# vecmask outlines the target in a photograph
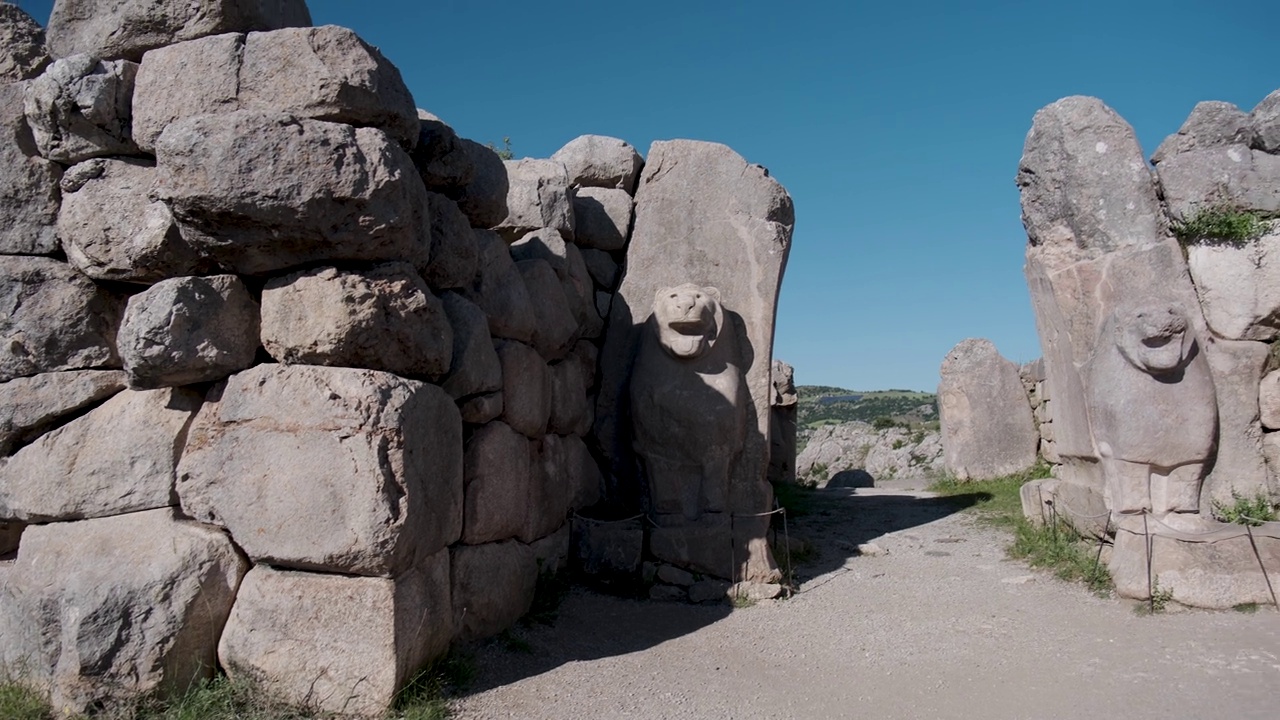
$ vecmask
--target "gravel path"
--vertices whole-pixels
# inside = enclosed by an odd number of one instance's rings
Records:
[[[1007,536],[977,523],[948,499],[931,497],[908,480],[892,488],[834,489],[821,493],[821,510],[793,521],[792,532],[814,542],[821,555],[798,573],[803,585],[794,597],[741,609],[642,602],[573,590],[561,607],[555,625],[518,628],[511,639],[474,648],[478,677],[471,694],[454,702],[456,718],[983,718],[1109,718],[1122,713],[1126,720],[1183,718],[1280,719],[1280,614],[1268,606],[1253,613],[1182,611],[1144,617],[1136,614],[1132,603],[1102,598],[1003,557]],[[885,552],[881,555],[857,554],[857,545],[870,542]]]

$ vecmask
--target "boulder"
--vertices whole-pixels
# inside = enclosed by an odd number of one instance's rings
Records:
[[[1268,430],[1280,430],[1280,370],[1272,370],[1261,379],[1259,390],[1259,398],[1260,420],[1262,427]]]
[[[427,192],[430,211],[430,227],[431,233],[430,262],[421,271],[428,285],[437,291],[452,288],[462,288],[470,285],[477,273],[478,255],[475,237],[466,217],[452,200],[438,193]]]
[[[569,490],[568,503],[571,510],[578,510],[590,507],[599,502],[603,492],[604,480],[602,473],[595,459],[591,454],[584,440],[576,435],[561,435],[549,434],[544,439],[543,453],[548,467],[554,467],[561,475]]]
[[[1249,125],[1252,132],[1253,148],[1275,155],[1280,153],[1280,89],[1271,93],[1258,104],[1249,115]]]
[[[0,626],[10,629],[0,647],[0,665],[23,669],[37,685],[50,691],[53,708],[76,714],[90,711],[98,702],[154,693],[161,698],[180,696],[199,681],[214,676],[217,643],[247,564],[224,533],[178,518],[168,508],[114,517],[27,527],[17,559],[0,588]]]
[[[1204,490],[1200,499],[1200,512],[1210,513],[1213,500],[1232,505],[1234,494],[1249,498],[1268,493],[1270,486],[1262,445],[1263,430],[1260,423],[1259,388],[1268,356],[1269,345],[1259,342],[1218,340],[1207,347],[1207,357],[1216,391],[1218,423],[1216,459],[1211,472],[1204,482]],[[1162,421],[1168,423],[1178,417],[1165,415]],[[1196,398],[1184,398],[1184,402],[1191,402]]]
[[[450,552],[443,548],[394,578],[355,577],[284,570],[258,564],[245,576],[218,647],[218,658],[232,679],[251,679],[273,698],[323,712],[366,717],[385,715],[399,692],[424,665],[445,653],[455,630],[450,588]]]
[[[418,142],[412,153],[412,157],[427,188],[433,191],[443,193],[453,198],[473,180],[476,170],[473,160],[452,128],[432,113],[418,108],[419,130]]]
[[[291,115],[238,111],[230,114],[197,116],[171,123],[157,141],[157,174],[152,193],[171,207],[185,238],[227,268],[242,274],[263,274],[316,261],[417,261],[430,251],[426,192],[407,154],[380,130],[298,118]]]
[[[474,228],[489,229],[498,226],[508,215],[507,199],[510,186],[506,165],[493,149],[467,139],[459,139],[455,151],[460,154],[457,164],[471,169],[470,179],[459,187],[447,191],[450,197],[456,201]]]
[[[311,25],[311,18],[304,0],[203,0],[197,3],[179,0],[57,0],[48,24],[48,48],[53,57],[65,57],[78,53],[87,53],[103,58],[126,58],[138,61],[147,50],[209,35]]]
[[[462,530],[462,429],[457,409],[447,395],[435,386],[376,371],[310,366],[261,365],[233,376],[215,388],[189,431],[178,474],[178,492],[184,511],[197,519],[226,527],[251,559],[284,567],[361,575],[394,576],[459,538]]]
[[[155,174],[154,164],[144,160],[92,159],[70,168],[62,181],[63,199],[56,226],[69,262],[87,276],[99,280],[151,283],[177,276],[199,274],[213,269],[212,265],[182,238],[167,205],[149,200],[148,193]]]
[[[238,33],[228,33],[204,37],[150,50],[142,58],[135,81],[132,108],[132,137],[143,151],[154,153],[157,139],[168,125],[177,120],[205,114],[222,114],[242,109],[239,95],[242,63],[245,49],[245,35]]]
[[[46,522],[110,516],[173,505],[176,454],[193,415],[200,407],[202,396],[188,389],[174,389],[120,392],[90,412],[39,437],[0,465],[0,517],[28,522]]]
[[[470,285],[460,289],[462,295],[480,307],[487,314],[490,332],[494,337],[528,342],[532,340],[536,326],[536,320],[527,288],[511,257],[507,244],[495,232],[479,230],[474,233],[478,254],[478,272]]]
[[[557,575],[567,570],[570,556],[571,533],[570,524],[566,521],[554,532],[534,542],[529,545],[534,554],[538,566],[539,578]]]
[[[1272,340],[1280,335],[1280,226],[1262,237],[1241,247],[1225,245],[1192,245],[1186,249],[1188,264],[1206,321],[1216,336],[1236,340]]]
[[[503,420],[517,431],[532,439],[540,439],[546,432],[550,414],[551,396],[551,379],[547,364],[534,349],[522,343],[510,341],[499,341],[495,343],[502,370],[504,405]]]
[[[0,4],[0,83],[14,83],[34,77],[48,64],[49,59],[45,51],[45,36],[43,27],[17,5],[6,2]]]
[[[459,401],[459,409],[463,422],[473,425],[481,425],[497,419],[502,415],[504,407],[504,400],[502,392],[496,392],[472,396],[463,401]]]
[[[583,248],[580,252],[590,275],[597,287],[606,291],[612,291],[616,286],[620,272],[620,267],[611,254],[604,251],[591,248]]]
[[[86,54],[77,54],[54,62],[38,77],[30,81],[25,90],[24,110],[41,155],[50,160],[66,164],[100,156],[133,154],[139,151],[131,136],[131,107],[137,64],[124,60],[105,61]]]
[[[442,294],[443,307],[452,330],[453,347],[450,373],[440,383],[444,390],[457,400],[502,389],[502,368],[492,342],[485,313],[479,307],[456,292],[449,291]]]
[[[532,231],[542,228],[550,228],[560,233],[564,239],[573,239],[574,229],[573,201],[565,166],[560,161],[528,158],[504,161],[508,184],[506,203],[508,215],[493,228],[508,242],[512,242]]]
[[[121,367],[114,341],[124,304],[120,300],[75,271],[70,265],[47,257],[0,257],[0,382],[14,378],[61,370]]]
[[[1173,155],[1200,148],[1249,143],[1252,135],[1248,115],[1233,104],[1219,101],[1199,102],[1178,131],[1164,140],[1152,156],[1151,162],[1157,165]]]
[[[992,343],[984,339],[970,339],[962,342],[950,351],[942,363],[938,393],[942,436],[947,470],[960,480],[990,479],[1023,471],[1036,464],[1038,439],[1026,393],[1022,385],[1017,366],[1000,355]]]
[[[617,138],[595,135],[583,135],[572,140],[554,154],[551,159],[562,162],[566,167],[570,183],[580,187],[616,188],[634,194],[636,181],[644,161],[633,146]]]
[[[442,301],[433,294],[411,265],[404,263],[387,263],[357,272],[325,267],[307,270],[267,281],[262,297],[262,338],[264,347],[276,359],[285,363],[361,367],[389,372],[406,377],[442,378],[449,370],[453,351],[453,333]]]
[[[1169,214],[1175,220],[1189,220],[1200,209],[1222,205],[1257,210],[1269,213],[1280,212],[1280,157],[1250,148],[1246,143],[1192,149],[1166,157],[1155,167]]]
[[[561,285],[567,306],[577,325],[589,330],[591,325],[600,326],[600,319],[597,313],[592,312],[594,288],[589,271],[580,251],[573,243],[567,242],[551,229],[542,229],[527,234],[511,245],[510,251],[514,261],[543,260],[550,265]]]
[[[56,228],[60,198],[59,186],[62,170],[60,166],[41,157],[24,112],[24,83],[0,84],[0,255],[15,254],[53,254],[60,248]]]
[[[524,521],[517,538],[523,542],[531,543],[554,532],[564,524],[569,507],[570,489],[563,467],[565,453],[549,454],[545,452],[546,443],[531,442],[529,446],[530,452],[530,478],[527,488],[528,493],[525,502]]]
[[[47,373],[25,378],[17,378],[0,384],[0,456],[8,455],[19,445],[29,443],[66,417],[108,398],[125,388],[127,380],[124,372],[115,370],[84,370],[55,373]]]
[[[510,627],[531,608],[538,574],[537,560],[533,552],[526,544],[513,540],[481,545],[461,545],[451,549],[452,598],[458,639],[466,641],[492,636]]]
[[[532,340],[533,345],[546,360],[555,360],[561,358],[568,352],[578,335],[579,324],[570,308],[562,286],[550,264],[540,259],[517,261],[516,267],[528,291],[535,320],[535,329]]]
[[[466,445],[464,464],[465,497],[462,542],[473,545],[513,538],[522,532],[529,509],[528,503],[533,473],[530,441],[502,421],[493,421],[475,430]]]
[[[575,222],[574,242],[581,247],[607,251],[622,251],[627,244],[633,212],[633,198],[624,190],[604,188],[579,188],[575,191],[573,203]]]
[[[586,379],[581,364],[576,357],[571,356],[549,366],[551,384],[551,401],[548,427],[550,432],[566,435],[585,436],[590,428]]]
[[[258,345],[259,307],[242,281],[235,275],[217,275],[208,277],[182,277],[161,281],[147,290],[130,298],[119,330],[118,347],[131,387],[144,389],[215,381],[253,365]]]
[[[594,387],[596,383],[599,360],[599,349],[596,344],[589,340],[583,339],[574,344],[572,355],[577,358],[584,372],[585,380],[585,386],[590,389]]]

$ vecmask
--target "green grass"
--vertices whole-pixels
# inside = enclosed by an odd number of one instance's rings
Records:
[[[1257,240],[1268,232],[1271,226],[1271,215],[1261,212],[1238,208],[1228,204],[1218,204],[1201,208],[1186,220],[1173,222],[1172,231],[1183,246],[1197,245],[1242,247],[1248,243]]]
[[[52,711],[47,700],[38,693],[23,685],[11,680],[4,680],[0,685],[0,718],[7,720],[51,720],[53,716]]]
[[[817,492],[814,488],[790,483],[776,483],[773,487],[776,501],[780,507],[785,507],[788,518],[793,519],[805,516],[817,510],[820,503]]]

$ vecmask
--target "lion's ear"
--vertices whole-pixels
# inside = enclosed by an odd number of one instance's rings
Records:
[[[721,293],[719,289],[714,287],[703,287],[702,290],[703,293],[709,295],[716,300],[717,304],[721,302]]]

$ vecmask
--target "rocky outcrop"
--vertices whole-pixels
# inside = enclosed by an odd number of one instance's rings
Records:
[[[0,4],[0,83],[13,83],[29,79],[37,75],[49,61],[45,51],[45,33],[42,27],[17,5],[6,2]]]
[[[815,430],[796,460],[795,471],[797,481],[819,487],[855,487],[869,485],[880,479],[941,476],[945,467],[941,435],[936,431],[914,430],[898,427],[878,429],[865,422],[854,421],[835,425],[826,425]]]

